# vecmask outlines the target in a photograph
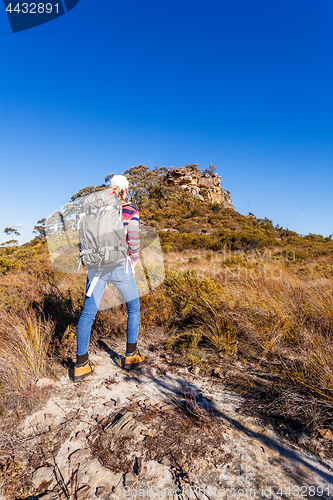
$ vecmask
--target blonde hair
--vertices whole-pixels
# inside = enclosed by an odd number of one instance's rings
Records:
[[[120,198],[124,199],[126,195],[126,190],[128,190],[129,183],[125,176],[121,175],[115,175],[111,178],[110,183],[110,185]]]
[[[125,199],[126,193],[126,189],[122,188],[121,188],[118,186],[114,186],[113,189],[116,194],[121,198]]]

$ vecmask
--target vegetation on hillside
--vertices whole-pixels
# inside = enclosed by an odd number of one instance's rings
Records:
[[[216,204],[201,200],[167,183],[165,167],[153,169],[140,165],[124,172],[129,177],[131,201],[139,207],[141,220],[159,230],[166,263],[166,280],[154,292],[141,298],[141,334],[146,335],[153,324],[171,332],[165,347],[166,351],[181,353],[185,362],[209,375],[222,376],[225,383],[248,397],[257,412],[278,420],[289,419],[295,425],[314,430],[319,426],[333,427],[333,238],[312,234],[303,236],[274,224],[271,220],[245,216]],[[22,403],[36,405],[33,388],[36,380],[43,374],[55,374],[55,360],[64,360],[74,356],[76,327],[84,299],[84,276],[64,274],[55,271],[50,264],[43,227],[46,220],[41,219],[36,226],[36,237],[30,242],[21,246],[9,244],[0,249],[0,379],[0,407],[3,418],[18,412]],[[93,328],[93,337],[124,335],[126,323],[125,305],[99,312]],[[104,189],[106,185],[81,189],[72,200],[98,189]]]

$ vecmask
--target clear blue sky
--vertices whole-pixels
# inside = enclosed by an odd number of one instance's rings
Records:
[[[12,34],[4,7],[0,5],[0,159],[1,181],[0,243],[6,239],[2,228],[16,224],[31,226],[68,201],[71,195],[84,186],[101,183],[107,174],[118,173],[140,163],[153,167],[198,163],[201,169],[215,163],[224,188],[230,190],[235,207],[241,214],[251,212],[302,234],[317,233],[327,236],[333,232],[333,101],[333,0],[153,0],[81,0],[73,10],[56,20],[28,31]],[[22,228],[21,242],[31,239],[31,228]]]

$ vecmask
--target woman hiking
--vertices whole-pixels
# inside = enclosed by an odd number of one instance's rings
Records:
[[[126,240],[129,250],[127,258],[130,264],[125,260],[120,264],[112,265],[104,269],[96,284],[90,297],[86,294],[95,275],[94,269],[88,269],[85,302],[78,324],[77,333],[77,357],[74,369],[74,382],[80,382],[93,373],[95,367],[88,359],[88,349],[92,326],[104,291],[108,283],[112,283],[118,290],[126,303],[128,313],[127,326],[127,342],[124,369],[134,369],[145,361],[145,356],[141,355],[137,347],[137,342],[140,320],[140,306],[138,292],[133,271],[138,262],[140,246],[139,233],[139,213],[137,209],[126,202],[129,183],[124,175],[116,175],[111,178],[110,186],[113,190],[111,194],[116,193],[121,201],[124,224],[127,228]]]

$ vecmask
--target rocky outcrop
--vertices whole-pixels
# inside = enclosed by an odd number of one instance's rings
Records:
[[[211,174],[202,172],[197,168],[193,166],[188,166],[184,167],[180,167],[169,171],[167,175],[167,179],[170,184],[176,185],[203,200],[207,199],[213,203],[222,203],[226,208],[235,209],[232,203],[230,192],[224,190],[221,186],[221,176],[215,173]]]

